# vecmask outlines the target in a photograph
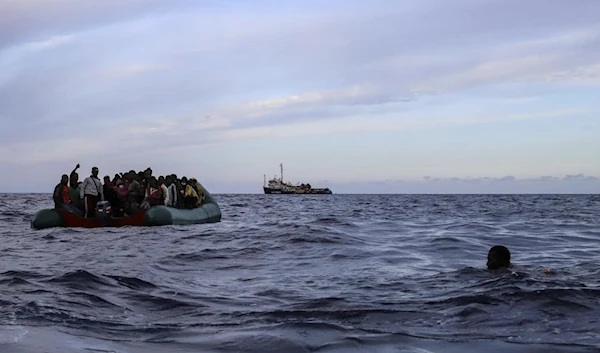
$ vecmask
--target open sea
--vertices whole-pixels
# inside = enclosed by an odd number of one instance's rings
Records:
[[[36,231],[29,228],[33,212],[51,206],[51,194],[5,194],[0,196],[0,353],[197,352],[380,352],[384,353],[523,352],[600,352],[600,195],[214,195],[224,214],[220,223],[206,225],[85,230],[60,228]],[[491,273],[485,270],[487,250],[498,243],[511,249],[513,270]]]

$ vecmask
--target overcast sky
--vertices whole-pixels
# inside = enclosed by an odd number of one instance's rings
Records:
[[[114,0],[92,1],[68,0],[0,0],[0,165],[0,191],[51,192],[54,185],[79,162],[84,176],[96,165],[102,175],[151,166],[156,174],[171,173],[197,177],[211,192],[262,192],[263,174],[274,177],[283,161],[285,180],[332,187],[334,192],[370,193],[375,192],[600,192],[600,0],[530,0],[366,0],[243,0]]]

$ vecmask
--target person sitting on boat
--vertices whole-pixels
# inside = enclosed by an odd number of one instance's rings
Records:
[[[113,189],[115,194],[114,202],[114,206],[111,206],[113,211],[113,215],[116,217],[120,217],[124,215],[125,207],[127,199],[127,195],[128,191],[125,184],[124,180],[120,178],[116,180],[115,185]]]
[[[174,185],[175,183],[175,190],[176,196],[173,202],[174,207],[178,209],[183,209],[184,207],[184,196],[183,196],[185,189],[183,185],[181,180],[178,178],[176,174],[172,174],[172,180]]]
[[[182,200],[181,203],[181,207],[177,207],[180,208],[186,208],[184,207],[185,203],[185,193],[187,186],[187,177],[183,176],[179,181],[178,179],[179,185],[180,187],[178,191],[179,193],[179,199]]]
[[[139,210],[139,205],[144,196],[143,191],[141,185],[137,179],[137,173],[134,171],[130,171],[126,176],[126,180],[128,184],[127,203],[125,207],[126,211],[125,212],[129,214],[133,214]]]
[[[142,208],[147,209],[153,206],[164,205],[163,192],[162,188],[154,177],[150,177],[147,181],[148,185],[147,190],[146,188],[145,198],[141,206]]]
[[[111,180],[109,176],[104,176],[103,181],[103,191],[104,199],[107,201],[111,201],[111,200],[114,196],[114,185]]]
[[[93,167],[92,172],[90,176],[84,179],[83,183],[80,190],[80,196],[84,201],[84,216],[87,218],[93,217],[95,214],[95,209],[98,201],[104,200],[102,189],[102,181],[98,177],[99,171],[97,167]]]
[[[159,176],[158,181],[158,185],[161,187],[162,191],[163,199],[163,203],[164,205],[168,205],[170,202],[170,195],[168,189],[168,188],[165,184],[165,177],[163,176]]]
[[[69,191],[68,183],[69,181],[68,175],[62,175],[60,183],[56,185],[54,189],[53,196],[54,206],[55,204],[55,209],[60,209],[65,207],[65,206],[70,204]]]
[[[168,174],[165,178],[165,182],[167,197],[165,197],[165,205],[171,207],[176,207],[177,205],[177,197],[178,195],[176,186],[174,182],[173,181],[173,176]]]
[[[205,196],[202,188],[198,183],[196,178],[194,177],[190,179],[190,183],[196,192],[198,196],[198,200],[196,206],[197,207],[198,207],[203,203]]]
[[[189,184],[188,183],[187,177],[183,176],[181,180],[181,184],[183,188],[183,198],[184,208],[187,209],[191,209],[196,208],[198,201],[198,194],[196,190]]]
[[[115,210],[116,210],[120,207],[119,202],[117,198],[116,189],[115,191],[116,185],[111,180],[109,176],[105,176],[104,178],[104,182],[103,189],[104,200],[108,201],[114,214]]]
[[[152,170],[149,166],[143,173],[142,171],[142,177],[141,184],[144,189],[146,189],[150,186],[149,182],[152,177]]]
[[[145,189],[145,179],[144,172],[142,171],[138,172],[133,177],[139,182],[143,189]]]

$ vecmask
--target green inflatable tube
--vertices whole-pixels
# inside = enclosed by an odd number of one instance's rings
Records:
[[[184,225],[221,222],[221,211],[217,202],[207,190],[199,183],[198,184],[204,192],[205,198],[203,203],[200,207],[193,209],[181,209],[165,206],[154,206],[149,209],[126,218],[118,218],[100,221],[96,219],[86,219],[64,211],[58,211],[54,209],[42,209],[35,213],[31,221],[31,227],[34,229],[43,229],[55,227],[76,226],[87,227],[91,228],[95,227],[135,226],[153,226],[176,225]],[[79,225],[67,225],[64,223],[77,224]],[[64,218],[68,218],[67,223]]]
[[[33,217],[31,223],[31,227],[34,229],[42,229],[63,226],[63,220],[61,215],[54,209],[43,209],[36,212]]]

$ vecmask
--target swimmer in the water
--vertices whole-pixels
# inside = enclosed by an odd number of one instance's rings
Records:
[[[491,248],[488,253],[487,268],[491,270],[496,270],[510,267],[511,263],[510,262],[510,254],[509,250],[505,247],[500,245],[496,245]]]
[[[492,270],[507,269],[511,267],[510,256],[511,258],[510,251],[504,246],[496,245],[489,249],[488,255],[487,266],[488,270]],[[546,274],[551,274],[554,272],[546,267],[540,271]]]

